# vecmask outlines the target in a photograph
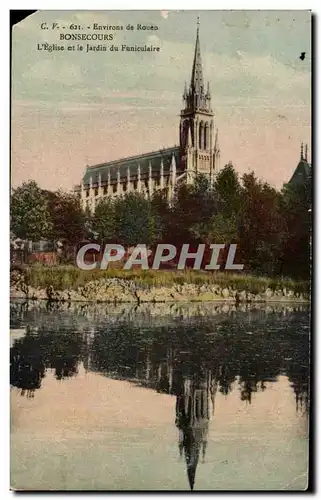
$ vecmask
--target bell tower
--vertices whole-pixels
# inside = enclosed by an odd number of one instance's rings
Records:
[[[216,156],[219,156],[219,149],[217,154],[214,139],[214,114],[211,107],[211,96],[209,82],[205,90],[203,75],[200,46],[199,33],[199,19],[198,17],[195,48],[191,81],[188,89],[186,83],[183,95],[183,101],[184,109],[181,110],[180,119],[180,150],[183,168],[187,173],[187,183],[193,183],[197,173],[202,173],[209,177],[210,182],[213,182],[214,175],[217,168]]]

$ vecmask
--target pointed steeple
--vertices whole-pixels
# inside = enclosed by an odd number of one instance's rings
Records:
[[[204,84],[202,67],[201,56],[199,36],[199,16],[197,19],[197,30],[195,48],[193,66],[192,70],[191,85],[191,90],[199,94],[203,92],[204,88]]]
[[[184,91],[183,96],[183,100],[186,100],[188,95],[187,86],[186,82],[185,80]]]
[[[210,86],[209,81],[207,84],[207,88],[206,97],[207,99],[211,99]]]
[[[303,142],[301,142],[301,150],[300,159],[303,160]]]
[[[305,160],[307,163],[308,159],[308,146],[309,145],[305,144]]]

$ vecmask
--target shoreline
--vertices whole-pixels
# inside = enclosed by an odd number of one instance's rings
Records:
[[[310,302],[310,297],[302,293],[295,293],[291,290],[283,289],[272,290],[268,288],[262,293],[252,293],[245,290],[234,290],[227,287],[223,289],[216,285],[200,285],[190,284],[168,287],[150,287],[143,289],[139,289],[132,283],[109,282],[113,279],[95,282],[90,282],[86,285],[77,289],[56,290],[50,285],[46,289],[29,287],[24,291],[15,287],[10,287],[10,299],[21,299],[35,301],[46,301],[60,303],[74,303],[131,304],[138,305],[144,303],[186,303],[190,302],[205,303],[249,304],[254,303],[268,304],[273,303],[289,303],[306,304]]]
[[[237,304],[231,301],[193,302],[142,303],[138,305],[134,303],[120,303],[70,302],[50,302],[46,300],[28,300],[16,298],[12,298],[10,305],[13,317],[20,318],[33,329],[53,319],[65,318],[68,325],[76,320],[84,327],[92,328],[93,322],[101,325],[108,321],[113,324],[119,321],[146,328],[152,324],[159,327],[167,327],[174,322],[191,325],[191,323],[202,321],[209,316],[219,322],[225,317],[232,317],[236,314],[241,315],[250,313],[252,318],[256,317],[263,321],[266,316],[277,312],[290,313],[297,311],[308,311],[309,303],[304,302],[300,303],[285,301],[262,303],[263,302],[241,303]],[[24,335],[25,327],[9,329],[14,337]]]
[[[138,305],[142,303],[185,303],[192,302],[205,303],[218,302],[234,304],[267,303],[310,303],[310,288],[308,282],[299,282],[285,278],[258,277],[249,275],[228,275],[219,273],[208,275],[195,271],[186,271],[174,273],[165,272],[160,274],[139,272],[134,272],[130,274],[116,270],[102,274],[95,272],[89,272],[66,266],[49,267],[41,266],[20,267],[12,268],[10,276],[10,298],[28,299],[64,303],[79,302],[117,304],[128,303]]]

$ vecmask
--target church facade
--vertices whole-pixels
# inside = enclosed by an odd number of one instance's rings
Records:
[[[118,197],[130,192],[142,193],[146,197],[152,197],[155,192],[162,190],[171,204],[176,187],[182,183],[193,184],[198,173],[206,175],[212,185],[220,164],[220,151],[218,141],[218,131],[214,124],[214,113],[211,106],[211,96],[209,84],[205,87],[204,83],[199,36],[199,25],[197,30],[194,57],[190,85],[185,85],[183,96],[183,108],[180,113],[179,134],[179,145],[136,156],[129,157],[86,167],[85,173],[80,186],[76,186],[76,191],[80,193],[82,208],[89,208],[93,213],[100,200],[106,197]]]

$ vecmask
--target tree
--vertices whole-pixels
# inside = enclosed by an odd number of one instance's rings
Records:
[[[171,228],[170,232],[175,241],[181,243],[203,242],[207,239],[208,227],[210,221],[213,215],[217,213],[217,204],[209,183],[207,178],[204,175],[200,174],[196,176],[194,185],[188,185],[184,184],[179,187],[174,205],[172,209]]]
[[[119,243],[127,247],[141,243],[141,244],[152,245],[155,240],[156,231],[155,230],[155,223],[150,201],[144,198],[143,194],[137,193],[126,193],[125,197],[117,198],[114,203],[115,225],[115,235]]]
[[[115,238],[115,205],[111,198],[107,197],[100,200],[96,207],[95,212],[92,218],[92,230],[97,236],[98,240],[103,241],[110,240]]]
[[[242,179],[243,185],[241,194],[242,200],[239,233],[240,248],[244,262],[249,270],[262,274],[274,274],[279,272],[281,251],[285,233],[285,223],[280,209],[281,203],[281,194],[269,185],[258,180],[253,173],[248,174],[244,174]]]
[[[67,193],[60,190],[56,192],[44,191],[47,198],[52,228],[51,237],[50,239],[55,241],[59,240],[64,242],[70,246],[74,246],[84,239],[85,233],[85,214],[82,209],[79,197],[78,195],[71,193]]]
[[[237,216],[240,209],[241,203],[241,185],[239,181],[238,175],[232,163],[230,161],[217,175],[214,185],[214,189],[217,199],[219,203],[220,211],[229,216],[233,215]]]
[[[37,183],[33,181],[29,181],[24,183],[17,188],[13,189],[11,199],[11,229],[16,236],[24,240],[28,240],[37,241],[41,239],[45,239],[50,235],[52,228],[52,222],[50,216],[48,204],[48,200],[43,191],[38,187]]]
[[[286,225],[286,233],[282,253],[283,272],[296,278],[309,279],[310,275],[311,255],[311,240],[312,218],[311,208],[312,202],[312,191],[311,176],[306,182],[298,184],[284,186],[282,193],[282,204],[281,209]]]
[[[171,211],[168,202],[166,194],[164,191],[155,192],[151,200],[151,206],[152,216],[154,220],[154,230],[155,242],[166,241],[170,238],[170,231]]]

